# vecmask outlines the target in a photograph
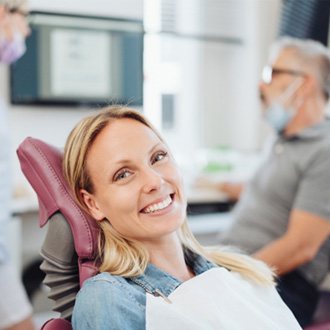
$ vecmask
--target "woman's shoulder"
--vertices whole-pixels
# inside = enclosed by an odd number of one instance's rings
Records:
[[[77,298],[78,301],[104,300],[103,303],[109,302],[113,303],[118,297],[122,301],[130,300],[134,304],[143,305],[144,291],[141,289],[137,291],[136,285],[132,284],[132,281],[121,276],[113,275],[106,272],[102,272],[86,280],[78,293]]]
[[[122,294],[122,289],[129,286],[126,279],[120,276],[113,275],[106,272],[102,272],[88,279],[84,282],[79,294],[91,292],[91,294],[98,294],[104,290],[106,290],[106,294],[109,294],[109,291],[114,293],[119,290]]]
[[[111,329],[127,328],[131,329],[134,327],[129,325],[134,323],[134,319],[139,324],[144,322],[143,318],[145,305],[143,300],[144,296],[135,290],[126,278],[115,276],[108,273],[101,273],[86,280],[77,295],[73,312],[73,319],[74,329]],[[139,326],[137,329],[143,328]]]
[[[114,275],[111,274],[107,272],[102,272],[95,275],[88,279],[84,282],[84,285],[87,284],[102,282],[106,282],[114,284],[125,282],[124,278],[122,276]]]

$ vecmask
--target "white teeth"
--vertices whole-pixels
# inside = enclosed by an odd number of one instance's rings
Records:
[[[144,209],[144,213],[149,213],[164,209],[165,208],[173,201],[169,195],[166,199],[159,203],[158,203],[151,205]]]

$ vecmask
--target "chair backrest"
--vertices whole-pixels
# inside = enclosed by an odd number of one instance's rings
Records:
[[[17,151],[22,171],[33,188],[37,195],[39,204],[39,221],[41,227],[49,223],[46,237],[41,250],[41,254],[44,260],[40,268],[46,273],[44,283],[50,287],[49,298],[55,301],[54,310],[60,312],[62,318],[70,321],[77,291],[86,279],[97,273],[97,264],[95,260],[97,255],[97,241],[99,233],[99,229],[95,221],[77,205],[63,175],[62,166],[63,155],[62,151],[40,140],[28,137],[20,145]],[[46,323],[43,329],[69,329],[67,321],[58,319]]]

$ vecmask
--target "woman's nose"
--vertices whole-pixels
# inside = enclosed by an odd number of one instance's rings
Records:
[[[143,183],[143,192],[148,193],[159,190],[164,181],[162,174],[151,168],[147,168],[143,173],[142,181]]]

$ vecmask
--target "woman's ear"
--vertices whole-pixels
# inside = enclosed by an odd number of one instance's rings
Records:
[[[89,211],[89,212],[93,217],[95,220],[100,221],[104,219],[106,217],[105,216],[100,209],[96,200],[95,201],[95,196],[83,189],[81,189],[80,192],[82,198]]]

